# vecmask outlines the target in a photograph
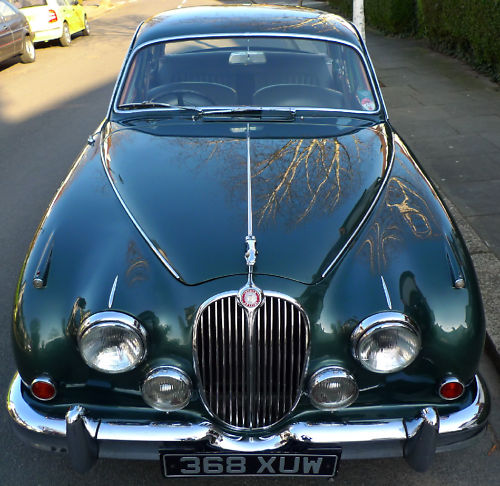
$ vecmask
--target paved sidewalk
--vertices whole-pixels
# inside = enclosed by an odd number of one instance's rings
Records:
[[[391,122],[410,146],[423,166],[446,200],[461,229],[473,258],[479,278],[485,306],[490,349],[500,364],[500,320],[497,307],[500,295],[500,86],[475,72],[462,62],[428,49],[425,41],[387,37],[372,31],[367,32],[367,43],[383,92]]]

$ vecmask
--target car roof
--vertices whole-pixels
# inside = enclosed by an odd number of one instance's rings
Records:
[[[133,46],[135,48],[160,39],[180,37],[200,37],[217,34],[225,35],[236,34],[265,34],[319,36],[350,43],[360,47],[360,42],[356,31],[352,25],[341,17],[321,11],[304,8],[292,7],[286,7],[275,5],[255,5],[228,5],[193,7],[170,10],[159,14],[148,19],[138,29]]]

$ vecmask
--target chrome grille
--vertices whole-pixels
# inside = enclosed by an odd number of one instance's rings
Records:
[[[239,303],[235,293],[220,296],[210,301],[200,309],[195,325],[194,336],[195,361],[200,382],[200,391],[207,407],[212,413],[224,422],[238,428],[259,428],[268,426],[278,421],[292,410],[300,396],[308,353],[309,339],[309,327],[307,318],[299,306],[280,294],[266,293],[263,304],[255,312],[253,326],[250,330],[248,313]]]

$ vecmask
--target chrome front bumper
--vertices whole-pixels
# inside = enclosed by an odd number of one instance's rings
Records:
[[[21,389],[22,384],[20,376],[16,374],[11,384],[7,399],[7,408],[20,438],[36,447],[47,450],[69,452],[71,456],[81,457],[83,449],[90,454],[99,457],[130,459],[158,459],[160,449],[177,444],[181,452],[184,444],[188,447],[205,444],[212,450],[248,453],[278,450],[297,443],[311,446],[327,444],[342,447],[342,459],[378,458],[382,457],[421,456],[424,450],[432,449],[429,453],[457,448],[478,435],[486,426],[490,405],[487,389],[479,375],[475,379],[476,394],[471,404],[455,413],[440,416],[435,408],[429,407],[422,409],[419,415],[411,420],[402,419],[370,420],[352,422],[322,423],[295,422],[288,425],[278,434],[255,437],[241,437],[227,434],[208,421],[192,423],[178,423],[171,421],[145,423],[140,421],[127,423],[109,420],[97,420],[87,417],[82,407],[74,406],[69,409],[65,419],[50,417],[35,411],[24,399]],[[418,444],[418,450],[413,452],[413,443]],[[421,437],[430,435],[431,439],[423,441]]]

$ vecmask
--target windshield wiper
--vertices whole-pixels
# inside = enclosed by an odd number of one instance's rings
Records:
[[[197,108],[181,105],[173,105],[166,103],[148,101],[144,101],[139,103],[128,103],[119,105],[118,108],[124,110],[135,110],[157,108],[169,108],[169,109],[185,111],[195,112],[200,115],[203,111]]]
[[[242,107],[222,108],[206,109],[200,110],[201,117],[208,117],[212,116],[218,119],[227,117],[233,119],[237,118],[241,119],[254,118],[266,120],[294,120],[296,114],[295,110],[287,108],[271,108],[249,107],[244,106]]]

